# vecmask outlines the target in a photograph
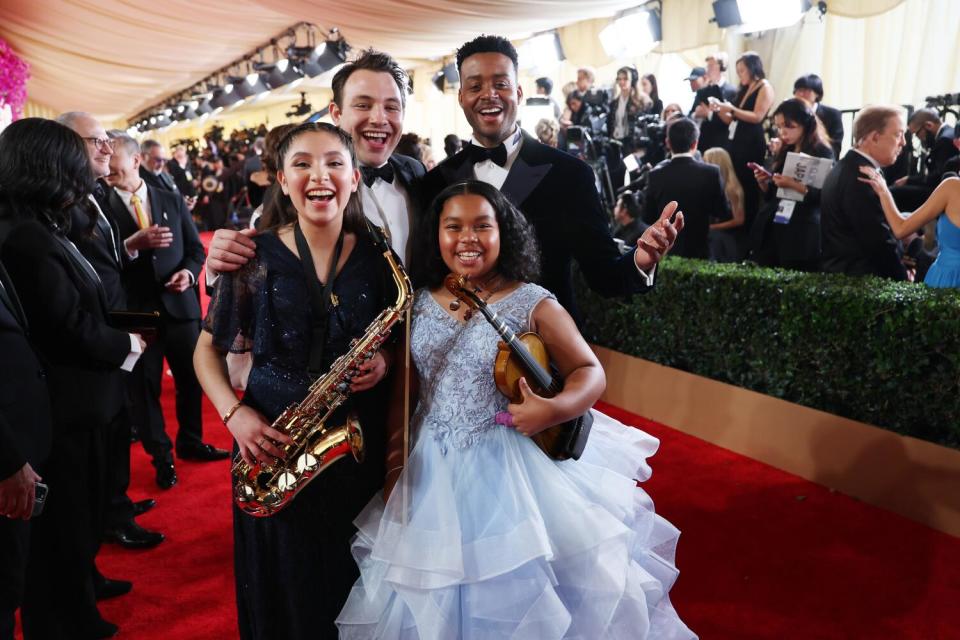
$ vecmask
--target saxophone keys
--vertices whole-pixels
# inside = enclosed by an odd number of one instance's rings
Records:
[[[298,477],[289,471],[279,474],[276,483],[279,490],[286,492],[293,490],[297,483]]]
[[[299,473],[311,473],[315,472],[319,465],[318,459],[310,453],[304,453],[303,455],[299,456],[296,462],[296,468]]]

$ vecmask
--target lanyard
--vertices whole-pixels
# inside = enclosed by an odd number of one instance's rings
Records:
[[[344,240],[344,229],[341,229],[334,251],[328,274],[322,290],[309,246],[298,223],[294,223],[294,235],[307,283],[313,319],[312,335],[308,371],[312,378],[318,378],[324,373],[323,364],[323,353],[329,325],[329,311],[331,306],[333,282],[336,276],[336,269],[340,259]]]

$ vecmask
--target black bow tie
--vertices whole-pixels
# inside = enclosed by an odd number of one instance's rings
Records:
[[[471,143],[468,148],[469,157],[473,163],[476,163],[489,160],[493,162],[501,167],[505,166],[507,159],[507,152],[504,144],[502,143],[496,147],[491,149],[479,146]]]
[[[393,183],[395,174],[393,166],[388,162],[382,166],[377,168],[364,166],[360,167],[365,186],[371,187],[378,177],[388,183]]]

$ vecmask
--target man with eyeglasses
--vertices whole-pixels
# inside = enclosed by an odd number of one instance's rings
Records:
[[[153,547],[164,540],[163,534],[140,527],[133,519],[154,505],[154,500],[148,499],[133,503],[127,495],[130,477],[130,416],[125,406],[107,427],[105,434],[105,474],[103,516],[97,536],[130,548],[141,549]],[[147,232],[121,243],[118,229],[103,210],[106,194],[99,181],[90,205],[97,218],[90,233],[86,232],[89,227],[88,212],[77,206],[73,213],[70,238],[101,278],[109,310],[124,310],[128,306],[121,280],[122,271],[139,251],[148,248],[155,242]],[[78,133],[85,142],[92,169],[98,181],[110,173],[109,163],[113,153],[112,144],[101,124],[91,115],[83,112],[69,112],[59,116],[58,121]],[[129,591],[131,584],[126,581],[105,579],[94,569],[94,584],[100,598],[120,595]]]

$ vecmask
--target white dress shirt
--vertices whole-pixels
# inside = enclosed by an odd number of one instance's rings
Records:
[[[506,149],[506,164],[502,167],[491,160],[485,160],[474,164],[474,176],[477,180],[488,183],[496,188],[501,189],[514,162],[519,153],[522,140],[522,133],[518,125],[516,125],[513,133],[509,135],[503,143]],[[470,139],[472,144],[483,146],[474,139]]]
[[[366,217],[376,225],[384,229],[391,246],[405,264],[409,264],[409,241],[412,224],[411,204],[408,193],[401,183],[399,176],[395,175],[392,184],[377,177],[370,188],[362,181],[360,187],[361,201]]]

